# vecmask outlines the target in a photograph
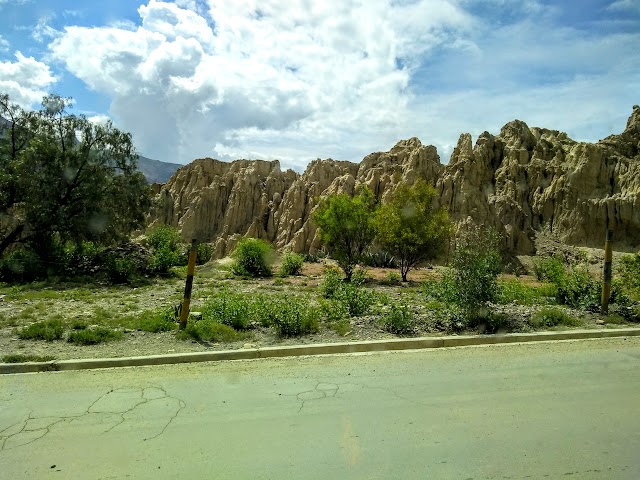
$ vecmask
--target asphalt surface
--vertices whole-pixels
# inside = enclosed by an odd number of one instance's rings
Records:
[[[157,479],[161,478],[280,479],[524,479],[640,479],[640,337],[629,338],[504,345],[366,354],[273,359],[0,376],[0,479]]]

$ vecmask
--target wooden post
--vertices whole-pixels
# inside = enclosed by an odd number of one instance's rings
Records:
[[[603,282],[601,302],[601,315],[608,315],[608,308],[611,290],[612,270],[612,251],[613,231],[607,229],[605,245],[605,255],[603,271]]]
[[[179,329],[182,330],[186,327],[189,314],[190,301],[193,283],[193,278],[195,270],[195,266],[197,253],[197,239],[192,239],[188,260],[187,275],[183,302],[180,317]]]

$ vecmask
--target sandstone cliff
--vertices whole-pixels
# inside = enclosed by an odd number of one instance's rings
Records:
[[[228,254],[241,236],[253,236],[272,241],[277,248],[288,248],[297,251],[313,251],[320,247],[311,216],[322,195],[340,192],[352,194],[357,184],[366,184],[382,202],[399,183],[424,178],[438,189],[440,204],[446,206],[452,218],[460,222],[470,217],[476,222],[493,225],[504,234],[505,245],[515,253],[533,254],[535,233],[545,224],[569,244],[600,247],[603,243],[605,228],[615,230],[617,248],[636,249],[640,247],[640,108],[635,106],[623,133],[610,136],[594,144],[573,141],[560,131],[529,127],[522,121],[514,120],[503,127],[498,136],[483,132],[473,146],[471,135],[462,134],[448,164],[442,165],[435,147],[423,145],[417,138],[401,141],[388,151],[369,154],[358,164],[328,159],[312,161],[303,174],[280,170],[279,162],[240,160],[230,163],[209,159],[199,159],[180,169],[159,192],[151,221],[179,226],[185,239],[196,238],[214,243],[217,257]]]

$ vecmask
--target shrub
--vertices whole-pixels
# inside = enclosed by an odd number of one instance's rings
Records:
[[[196,265],[202,265],[208,262],[212,257],[214,249],[212,245],[208,243],[201,243],[197,245]]]
[[[313,254],[306,252],[308,253],[302,253],[303,261],[306,263],[319,263],[324,259],[327,257],[326,253],[322,251],[317,251],[317,252]]]
[[[456,304],[457,292],[453,277],[450,273],[444,275],[441,280],[430,279],[422,283],[422,291],[428,300],[434,300],[448,304]]]
[[[483,333],[490,334],[515,332],[524,330],[524,325],[522,321],[503,313],[490,311],[487,309],[481,309],[466,318],[467,324],[470,328],[475,328],[479,330]]]
[[[201,309],[203,320],[210,322],[216,322],[230,326],[237,330],[243,330],[249,328],[251,320],[252,306],[248,296],[244,294],[231,292],[228,288],[223,287],[223,289],[204,303]]]
[[[453,255],[452,265],[453,269],[452,278],[446,281],[452,283],[455,302],[472,315],[476,311],[484,306],[488,302],[494,302],[498,295],[499,289],[497,281],[497,277],[501,270],[501,259],[498,248],[499,240],[497,233],[492,229],[487,229],[477,226],[470,226],[460,234],[456,241],[455,251]]]
[[[172,267],[181,264],[181,255],[179,249],[173,249],[168,245],[162,245],[154,251],[151,261],[150,268],[153,273],[163,274],[167,274]]]
[[[232,272],[237,275],[252,277],[264,277],[272,275],[271,266],[273,262],[273,250],[270,244],[263,240],[255,238],[245,238],[240,241],[231,255],[234,260],[232,267]]]
[[[532,316],[530,317],[528,321],[530,325],[536,328],[554,327],[558,325],[573,326],[578,326],[582,323],[578,319],[569,315],[561,309],[549,307],[551,308],[544,308],[537,312]]]
[[[22,354],[9,354],[1,357],[3,363],[14,363],[37,362],[47,362],[55,359],[51,356],[24,355]]]
[[[382,316],[381,321],[384,329],[389,332],[400,335],[404,335],[412,333],[415,327],[415,314],[406,306],[391,305],[391,309]]]
[[[547,297],[554,297],[558,291],[553,284],[544,284],[540,286],[534,286],[525,284],[517,280],[506,280],[499,283],[499,290],[497,300],[501,304],[514,303],[522,305],[532,305],[544,302]]]
[[[202,320],[197,322],[190,322],[185,329],[178,333],[178,338],[183,339],[193,339],[201,341],[222,342],[230,342],[239,341],[245,339],[248,335],[245,333],[237,331],[230,326],[210,320]]]
[[[166,309],[155,311],[145,311],[139,316],[138,323],[138,327],[140,330],[155,333],[175,330],[177,326],[175,312],[173,308],[164,308]]]
[[[349,307],[344,303],[335,299],[322,299],[320,306],[322,312],[327,322],[333,323],[348,319],[350,316]]]
[[[555,284],[560,283],[564,277],[565,273],[565,267],[563,261],[556,257],[546,257],[541,259],[537,259],[534,263],[534,274],[539,281],[549,281]]]
[[[81,345],[93,345],[123,338],[123,333],[106,327],[96,327],[94,328],[90,328],[79,330],[75,330],[69,333],[67,340],[69,343],[73,343]]]
[[[389,253],[385,251],[381,251],[375,252],[370,250],[364,253],[361,259],[361,264],[367,267],[378,268],[397,268],[398,264],[394,256]]]
[[[163,246],[167,246],[172,250],[177,250],[178,247],[182,242],[179,230],[177,228],[167,225],[157,225],[147,232],[146,239],[147,244],[152,248],[156,250]]]
[[[37,253],[29,249],[21,249],[13,251],[0,261],[0,278],[2,281],[15,282],[30,282],[45,277],[47,273],[47,269],[45,264]]]
[[[401,275],[397,272],[388,272],[384,280],[384,283],[388,285],[396,285],[400,284],[401,280]]]
[[[325,298],[333,298],[336,291],[340,288],[343,283],[343,277],[339,270],[333,267],[329,267],[325,269],[324,278],[320,286],[321,295]]]
[[[359,284],[352,281],[350,282],[343,282],[342,284],[334,294],[333,298],[339,302],[343,303],[347,307],[348,311],[351,316],[358,316],[366,314],[375,301],[375,297],[373,292],[364,288]]]
[[[280,275],[284,277],[285,276],[302,275],[302,268],[304,263],[304,259],[301,255],[291,252],[285,252],[282,258],[280,269]]]
[[[320,313],[318,308],[310,305],[308,299],[294,298],[289,297],[286,301],[281,301],[273,304],[271,309],[268,312],[269,318],[269,323],[274,326],[280,336],[285,337],[301,336],[305,334],[314,333],[318,331]]]
[[[600,307],[602,290],[600,282],[594,279],[588,271],[586,265],[579,265],[571,267],[564,277],[558,280],[556,296],[558,303],[567,305],[576,308],[583,308],[592,311],[598,311]]]
[[[128,258],[124,258],[113,256],[108,256],[106,266],[106,272],[108,277],[111,282],[116,284],[127,283],[131,280],[135,273],[135,266],[132,260]]]
[[[56,319],[57,320],[49,320],[37,322],[19,330],[17,334],[20,339],[27,340],[41,340],[52,341],[61,339],[63,335],[64,329],[62,322]]]

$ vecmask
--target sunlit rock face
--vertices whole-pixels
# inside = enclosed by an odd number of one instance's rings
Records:
[[[528,126],[518,119],[506,124],[497,136],[484,131],[473,144],[471,134],[462,134],[447,166],[443,165],[434,146],[425,146],[416,138],[400,141],[389,151],[369,154],[359,164],[329,159],[312,161],[303,174],[281,170],[278,161],[240,160],[229,163],[211,159],[199,159],[179,169],[156,196],[156,207],[149,218],[152,223],[165,223],[180,228],[185,239],[197,238],[214,244],[216,257],[226,256],[243,236],[264,238],[279,248],[302,252],[317,250],[320,246],[312,215],[322,196],[335,193],[353,194],[359,184],[367,185],[383,203],[401,182],[412,184],[417,178],[424,178],[435,187],[439,195],[437,202],[448,209],[452,218],[459,222],[471,219],[477,223],[494,226],[503,235],[505,246],[518,255],[534,253],[534,234],[545,225],[568,244],[601,247],[607,227],[615,231],[617,247],[630,250],[640,248],[640,108],[635,106],[624,131],[618,135],[612,135],[594,144],[574,141],[563,132]]]

